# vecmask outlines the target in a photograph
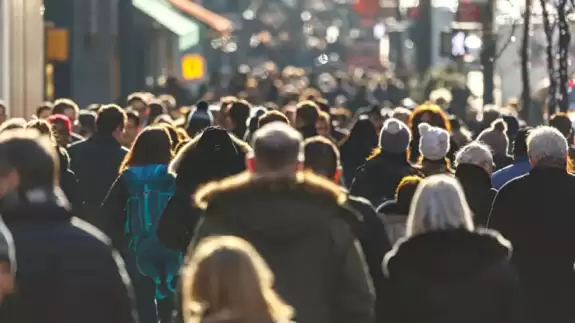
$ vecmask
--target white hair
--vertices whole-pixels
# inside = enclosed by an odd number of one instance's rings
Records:
[[[545,126],[540,126],[531,131],[527,139],[527,147],[528,155],[532,162],[536,164],[543,160],[566,161],[568,152],[568,145],[567,141],[561,132],[553,127]]]
[[[423,180],[418,187],[415,193],[407,220],[406,236],[411,236],[437,230],[445,230],[459,228],[463,228],[470,231],[474,230],[474,225],[472,219],[472,213],[467,202],[463,191],[458,181],[454,177],[446,175],[434,175]]]
[[[489,173],[492,168],[493,162],[493,156],[488,146],[480,142],[475,141],[468,144],[463,147],[456,153],[455,158],[455,165],[467,164],[475,165],[486,169]]]

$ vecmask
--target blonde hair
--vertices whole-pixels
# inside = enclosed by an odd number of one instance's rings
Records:
[[[462,189],[457,179],[446,175],[437,175],[426,178],[422,181],[416,191],[410,209],[407,221],[407,226],[406,235],[410,236],[438,230],[445,230],[457,228],[463,228],[470,231],[474,230],[471,212]]]
[[[293,315],[293,308],[282,301],[272,288],[274,280],[272,272],[257,251],[247,241],[230,235],[203,239],[193,254],[189,255],[191,260],[182,270],[182,309],[185,323],[200,323],[206,316],[224,312],[230,312],[238,322],[252,323],[289,321]]]

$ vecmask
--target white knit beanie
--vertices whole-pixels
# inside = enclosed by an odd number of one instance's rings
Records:
[[[435,161],[445,158],[450,148],[450,134],[445,130],[441,128],[432,126],[427,123],[420,123],[418,127],[420,135],[420,139],[419,148],[421,155],[426,159]]]

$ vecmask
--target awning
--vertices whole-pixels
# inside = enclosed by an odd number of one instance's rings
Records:
[[[182,13],[176,9],[166,0],[132,0],[132,5],[141,11],[178,36],[179,36],[179,49],[183,51],[199,43],[200,37],[200,26],[190,17]]]
[[[211,28],[222,34],[228,34],[232,32],[233,28],[232,22],[228,19],[211,11],[196,3],[190,0],[168,0],[172,5],[179,10],[188,14],[199,21],[207,25]]]

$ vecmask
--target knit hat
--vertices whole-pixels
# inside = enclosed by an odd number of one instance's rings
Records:
[[[11,273],[14,274],[16,270],[16,261],[14,252],[14,248],[12,236],[10,232],[1,219],[0,220],[0,262],[4,262],[9,264]]]
[[[486,144],[492,149],[494,155],[501,155],[507,153],[509,144],[509,140],[506,133],[507,131],[507,125],[503,119],[497,119],[492,123],[490,127],[481,132],[477,139],[477,140]]]
[[[191,112],[189,116],[186,128],[187,131],[190,136],[193,137],[198,133],[202,131],[206,128],[211,126],[213,122],[213,118],[209,109],[209,104],[205,101],[199,101],[196,105],[195,111]]]
[[[420,123],[418,127],[420,135],[419,150],[423,158],[434,161],[444,159],[449,151],[450,147],[450,136],[449,132],[441,128],[432,126],[427,123]]]
[[[379,138],[379,143],[382,151],[392,153],[402,153],[406,151],[408,147],[411,140],[411,134],[409,128],[402,122],[397,119],[393,118],[388,118],[384,123],[381,130]]]

